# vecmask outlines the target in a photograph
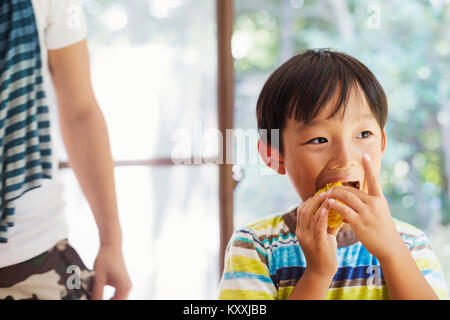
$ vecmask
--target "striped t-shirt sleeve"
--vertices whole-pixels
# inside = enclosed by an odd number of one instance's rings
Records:
[[[267,262],[267,252],[252,230],[247,228],[242,228],[234,233],[228,245],[225,255],[225,265],[219,289],[219,299],[230,300],[243,300],[252,299],[256,300],[260,299],[269,300],[277,299],[277,290],[269,274],[269,270]]]
[[[417,265],[421,271],[423,275],[427,281],[431,286],[437,295],[441,300],[448,300],[449,298],[448,290],[444,276],[441,267],[437,258],[435,254],[427,237],[423,234],[422,238],[418,238],[414,245],[411,249],[411,253]]]
[[[448,300],[449,298],[448,290],[444,276],[439,262],[432,248],[429,240],[425,234],[418,229],[414,230],[407,230],[410,232],[418,231],[415,235],[401,234],[405,241],[419,269],[438,297],[442,300]]]

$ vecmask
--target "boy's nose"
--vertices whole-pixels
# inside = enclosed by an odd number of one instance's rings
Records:
[[[350,147],[344,146],[340,146],[342,147],[338,147],[333,150],[333,154],[330,157],[329,165],[328,166],[331,170],[340,169],[345,169],[355,165],[357,165],[357,163],[356,159],[358,159],[357,154],[356,156],[356,151],[350,149]]]

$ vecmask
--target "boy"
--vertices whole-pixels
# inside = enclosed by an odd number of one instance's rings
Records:
[[[440,266],[427,238],[422,231],[392,217],[378,178],[386,145],[386,134],[384,128],[388,111],[387,102],[383,89],[375,77],[361,62],[346,54],[322,49],[307,51],[290,59],[271,75],[264,86],[257,102],[258,128],[270,131],[258,141],[259,152],[267,165],[280,174],[286,174],[303,202],[299,207],[288,213],[268,217],[235,232],[227,248],[224,271],[220,286],[219,299],[448,299],[448,293]],[[359,189],[348,186],[336,186],[321,194],[314,193],[326,184],[338,181],[359,181]],[[331,208],[344,217],[344,223],[332,229],[328,227],[328,213]],[[278,128],[280,135],[279,141],[271,141],[271,131]]]

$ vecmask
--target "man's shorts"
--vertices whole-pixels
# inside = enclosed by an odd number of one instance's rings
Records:
[[[45,252],[33,258],[21,263],[5,267],[0,269],[0,299],[15,300],[90,300],[91,298],[95,272],[87,268],[74,248],[70,246],[67,239],[58,242],[56,245]]]

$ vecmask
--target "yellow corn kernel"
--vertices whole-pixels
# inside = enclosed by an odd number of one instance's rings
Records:
[[[328,215],[328,227],[333,228],[340,226],[343,222],[344,219],[342,215],[339,214],[339,213],[332,209],[330,209]],[[332,182],[334,183],[329,183],[314,193],[317,194],[328,191],[331,187],[338,186],[343,186],[342,182]],[[341,201],[337,200],[335,200],[343,204],[346,204]]]

